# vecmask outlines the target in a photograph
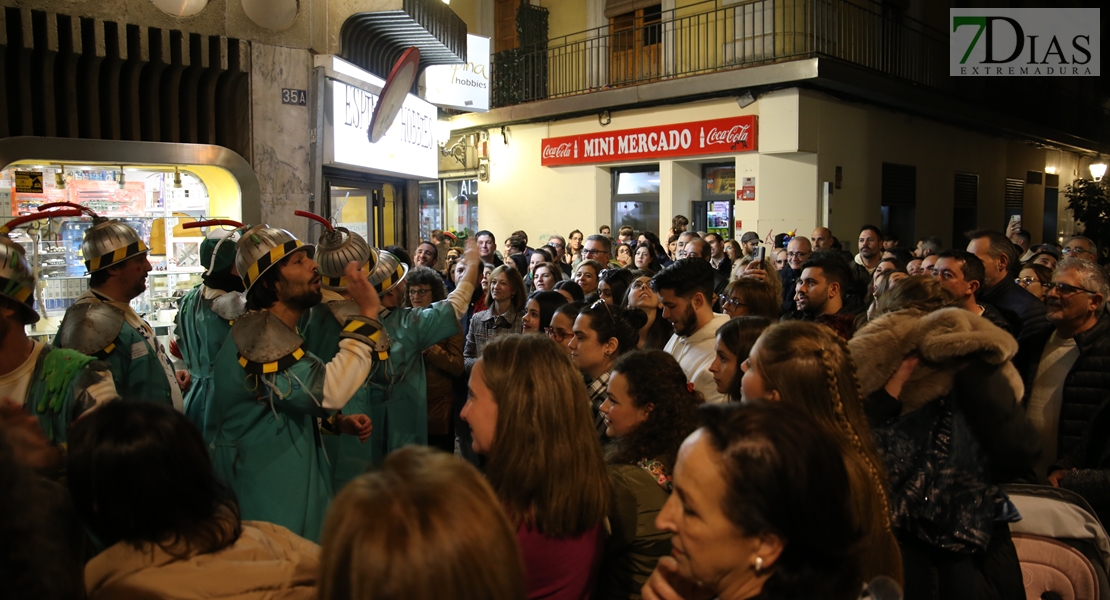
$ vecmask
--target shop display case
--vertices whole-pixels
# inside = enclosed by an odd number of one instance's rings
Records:
[[[147,279],[147,289],[131,303],[133,308],[153,325],[159,335],[169,335],[178,297],[199,283],[204,268],[199,259],[199,248],[204,234],[199,230],[181,228],[187,222],[221,216],[212,214],[208,192],[203,182],[188,171],[169,167],[123,167],[52,165],[17,165],[0,171],[0,209],[5,217],[33,214],[45,203],[69,202],[88,208],[101,216],[118,219],[135,229],[150,248],[149,258],[152,268]],[[93,224],[90,216],[55,218],[36,222],[34,228],[21,228],[12,232],[11,238],[23,245],[38,278],[37,305],[46,318],[28,330],[33,335],[51,337],[65,311],[88,287],[88,276],[80,250],[85,230]]]

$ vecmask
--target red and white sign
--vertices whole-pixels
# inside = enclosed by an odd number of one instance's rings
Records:
[[[633,160],[744,152],[757,150],[757,116],[750,115],[737,117],[633,129],[620,130],[544,139],[541,143],[541,165],[546,166],[573,165]]]
[[[742,180],[742,187],[737,193],[737,199],[743,201],[755,201],[755,177],[744,177]]]

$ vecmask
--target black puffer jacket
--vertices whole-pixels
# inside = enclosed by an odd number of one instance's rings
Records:
[[[1049,473],[1059,470],[1066,471],[1060,485],[1082,495],[1094,508],[1103,522],[1110,518],[1110,403],[1098,410],[1090,422],[1080,443],[1076,444],[1068,454],[1061,457],[1049,469]]]
[[[1060,413],[1057,456],[1067,456],[1081,440],[1086,428],[1100,408],[1110,400],[1110,316],[1104,307],[1101,317],[1091,329],[1079,334],[1075,338],[1080,354],[1064,381],[1063,399]],[[1013,362],[1021,374],[1025,387],[1025,397],[1022,404],[1027,404],[1039,363],[1045,347],[1055,327],[1020,342],[1021,349]]]
[[[1060,409],[1059,447],[1056,456],[1067,455],[1083,436],[1083,431],[1100,408],[1110,400],[1110,314],[1103,308],[1102,315],[1093,327],[1076,336],[1076,344],[1079,348],[1079,357],[1063,381],[1063,403]],[[1028,405],[1029,397],[1041,358],[1049,339],[1057,328],[1053,327],[1035,336],[1020,340],[1021,351],[1012,361],[1021,374],[1022,382],[1026,384],[1026,396],[1021,403]]]

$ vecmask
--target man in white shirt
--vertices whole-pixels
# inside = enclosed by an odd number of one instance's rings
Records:
[[[671,322],[676,331],[663,350],[674,356],[697,391],[701,392],[708,403],[721,403],[726,401],[726,396],[718,392],[712,375],[708,370],[715,357],[715,336],[719,327],[730,319],[727,315],[714,313],[712,309],[714,298],[714,270],[708,261],[698,258],[688,258],[677,261],[654,276],[652,280],[652,287],[660,296],[663,307],[663,317]]]
[[[57,349],[41,341],[33,341],[26,334],[25,326],[37,322],[40,318],[34,307],[35,278],[18,245],[0,234],[0,348],[0,402],[10,401],[25,407],[28,413],[36,415],[47,439],[57,443],[64,443],[69,425],[85,412],[100,404],[117,398],[109,366],[105,363],[71,350]]]
[[[1110,398],[1110,388],[1106,376],[1110,362],[1110,320],[1104,307],[1110,294],[1110,282],[1101,266],[1075,257],[1061,262],[1055,271],[1047,300],[1047,319],[1054,326],[1052,330],[1022,341],[1018,357],[1014,361],[1025,379],[1027,412],[1042,437],[1042,457],[1036,468],[1038,476],[1045,476],[1050,466],[1059,458],[1066,456],[1080,442],[1091,419]]]

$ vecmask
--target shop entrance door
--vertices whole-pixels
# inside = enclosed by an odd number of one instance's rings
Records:
[[[364,181],[328,178],[328,199],[327,216],[333,218],[337,226],[345,227],[351,231],[362,235],[370,245],[380,248],[398,243],[398,220],[397,207],[401,206],[400,197],[402,188],[386,182]]]

